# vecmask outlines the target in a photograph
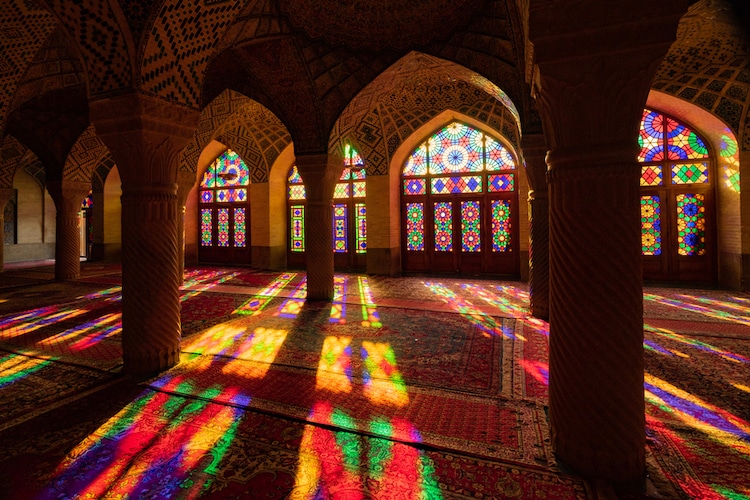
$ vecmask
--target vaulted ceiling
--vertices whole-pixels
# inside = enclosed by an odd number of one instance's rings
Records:
[[[203,109],[228,89],[237,92],[274,114],[287,130],[298,154],[325,152],[342,116],[364,119],[378,104],[371,96],[393,99],[389,84],[420,88],[455,76],[493,97],[493,89],[500,89],[516,105],[521,126],[526,130],[540,126],[527,80],[527,33],[529,0],[402,0],[313,2],[298,0],[205,0],[190,2],[178,0],[0,0],[0,131],[22,134],[24,144],[42,141],[53,145],[37,155],[58,159],[86,127],[85,102],[136,91],[187,107]],[[728,7],[728,0],[702,0],[691,7],[680,27],[677,40],[658,72],[653,87],[704,107],[726,121],[738,134],[750,125],[750,54],[739,14]],[[390,119],[409,123],[387,111]],[[57,116],[71,113],[74,106],[76,118]],[[369,108],[352,112],[358,103]],[[744,136],[750,150],[750,129]],[[55,125],[43,126],[44,119]]]

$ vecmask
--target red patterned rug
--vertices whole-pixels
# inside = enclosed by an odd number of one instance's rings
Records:
[[[151,498],[384,499],[471,499],[528,498],[569,499],[601,498],[585,481],[568,475],[432,449],[422,443],[411,444],[417,431],[400,417],[372,421],[358,429],[343,411],[321,409],[320,417],[333,423],[319,425],[246,411],[241,408],[147,390],[137,393],[124,383],[63,408],[54,417],[48,414],[16,427],[12,434],[0,431],[0,497],[15,500],[65,498]]]

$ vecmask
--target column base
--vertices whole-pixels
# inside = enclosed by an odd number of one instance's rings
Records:
[[[143,352],[123,354],[123,372],[131,375],[142,376],[155,375],[179,364],[180,360],[180,349],[178,345],[176,348],[169,351],[157,352]]]

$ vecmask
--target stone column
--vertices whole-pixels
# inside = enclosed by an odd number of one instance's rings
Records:
[[[533,3],[530,16],[530,37],[534,45],[534,84],[548,145],[550,292],[549,414],[553,447],[560,462],[585,475],[615,481],[641,481],[645,473],[645,419],[639,200],[637,128],[652,78],[675,36],[677,24],[688,5],[680,1],[658,3],[636,0],[627,2]]]
[[[525,168],[531,189],[528,194],[530,235],[529,250],[529,277],[530,311],[533,316],[545,320],[549,320],[549,207],[546,174],[547,169],[546,160],[546,143],[542,134],[530,134],[523,137],[522,146]]]
[[[184,220],[186,208],[187,197],[197,182],[195,173],[179,171],[177,175],[177,201],[178,211],[177,226],[178,248],[178,258],[180,283],[182,283],[184,275],[185,261],[185,227]]]
[[[334,161],[326,154],[306,155],[296,157],[296,165],[305,185],[307,198],[306,203],[305,226],[307,281],[307,299],[314,301],[321,300],[328,301],[333,299],[333,293],[334,260],[332,246],[333,241],[332,232],[332,202],[335,185],[341,174],[343,166],[343,161]]]
[[[55,204],[56,210],[55,274],[55,279],[59,281],[75,279],[80,276],[80,211],[83,200],[91,189],[91,184],[64,180],[60,181],[49,180],[47,184],[47,189]]]
[[[123,352],[124,372],[144,376],[164,370],[178,363],[180,359],[180,314],[179,287],[181,283],[177,230],[178,224],[177,183],[178,155],[192,137],[199,118],[199,112],[146,95],[133,93],[90,103],[90,115],[99,136],[109,148],[120,172],[122,183]]]
[[[3,237],[3,240],[0,241],[0,272],[4,272],[4,222],[5,224],[4,215],[4,211],[5,207],[10,200],[14,196],[15,190],[12,188],[0,188],[0,230]]]

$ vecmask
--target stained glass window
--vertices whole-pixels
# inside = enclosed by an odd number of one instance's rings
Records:
[[[493,252],[504,252],[508,250],[511,240],[511,209],[509,200],[492,200],[492,232]]]
[[[488,192],[495,192],[514,191],[515,186],[514,183],[514,174],[494,174],[488,176]]]
[[[516,163],[509,149],[501,142],[467,125],[457,122],[452,122],[418,146],[407,160],[403,170],[402,191],[405,200],[407,250],[445,252],[458,250],[471,253],[480,252],[482,247],[482,218],[487,216],[492,233],[487,235],[487,251],[506,252],[512,248],[511,199],[510,195],[515,194],[515,175]],[[480,196],[476,201],[459,200],[449,201],[444,197],[467,194]],[[409,202],[409,198],[417,196],[427,200],[427,204]],[[422,217],[427,216],[430,224],[426,226],[416,220],[417,213]],[[426,250],[422,242],[428,235],[432,241]],[[453,224],[460,218],[460,235],[457,224]],[[424,213],[425,206],[430,213]]]
[[[357,151],[347,145],[344,152],[344,169],[334,189],[333,197],[336,202],[332,208],[333,253],[347,253],[350,248],[354,248],[355,253],[365,253],[367,249],[366,210],[364,202],[354,203],[352,200],[366,198],[366,174],[364,168],[364,161]],[[304,183],[297,167],[293,166],[290,170],[287,179],[287,197],[289,201],[290,219],[290,252],[305,252],[304,231],[304,205],[299,203],[306,200],[306,192]],[[350,232],[350,220],[355,225]]]
[[[641,214],[642,236],[642,251],[643,255],[661,255],[661,201],[659,196],[655,195],[641,196]]]
[[[356,225],[356,241],[355,239],[357,253],[365,253],[367,249],[366,238],[367,240],[366,213],[366,207],[365,203],[355,203]]]
[[[638,142],[641,148],[638,158],[641,163],[641,220],[642,254],[649,257],[662,256],[665,262],[659,270],[672,265],[671,255],[690,256],[704,255],[706,248],[706,196],[710,196],[711,172],[711,160],[705,141],[689,126],[677,119],[655,110],[644,109]],[[663,235],[670,235],[669,239],[662,240]],[[691,194],[685,194],[686,189],[691,190]]]
[[[708,166],[705,162],[702,163],[676,164],[672,166],[672,184],[679,184],[708,183]]]
[[[420,251],[424,250],[424,203],[406,203],[407,221],[407,225],[406,229],[407,235],[407,249],[411,251]]]
[[[461,177],[445,177],[433,178],[431,181],[431,190],[432,194],[445,194],[452,193],[456,194],[461,193],[478,193],[482,192],[482,176],[463,176]]]
[[[434,230],[435,246],[435,251],[452,251],[453,247],[452,243],[453,239],[453,231],[452,202],[438,202],[434,204],[434,220],[435,226]]]
[[[305,219],[305,207],[302,205],[294,205],[290,207],[291,221],[291,251],[296,252],[305,252],[305,233],[304,229]]]
[[[678,251],[679,255],[703,255],[705,252],[705,208],[704,203],[705,197],[701,194],[676,194],[677,216],[678,242]]]
[[[200,210],[201,216],[201,246],[211,246],[213,241],[212,222],[212,210],[208,208],[204,208]]]
[[[461,204],[461,226],[462,250],[468,252],[477,252],[481,251],[481,224],[480,205],[478,201],[463,201]]]
[[[347,237],[347,205],[343,204],[336,204],[333,208],[333,242],[334,252],[345,252],[348,250],[347,245],[348,238]]]
[[[659,186],[663,184],[662,171],[662,165],[649,165],[641,167],[641,171],[640,186]]]
[[[217,229],[217,239],[219,247],[225,247],[229,246],[229,209],[225,208],[218,209],[217,220],[218,224]]]
[[[242,248],[246,247],[246,232],[245,217],[246,209],[242,207],[238,207],[234,209],[234,241],[235,247]]]
[[[207,253],[202,255],[213,260],[219,258],[221,254],[211,253],[210,248],[248,248],[248,242],[248,187],[250,183],[250,176],[248,167],[237,153],[229,149],[213,161],[204,174],[200,184],[199,195],[201,226],[201,245]]]

